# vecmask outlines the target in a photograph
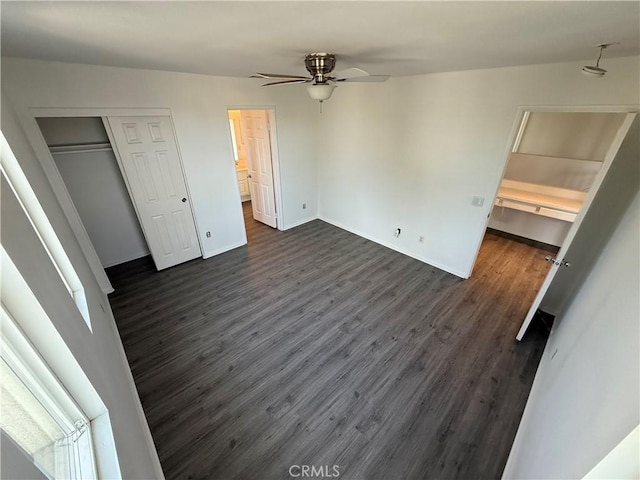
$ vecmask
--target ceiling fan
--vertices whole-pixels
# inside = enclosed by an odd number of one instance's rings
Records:
[[[303,76],[283,74],[259,73],[250,76],[253,78],[272,79],[286,79],[265,84],[262,86],[269,86],[286,84],[311,83],[307,88],[310,95],[314,100],[319,100],[321,104],[325,100],[329,99],[338,82],[385,82],[389,77],[389,75],[371,75],[364,70],[353,67],[334,72],[336,61],[336,55],[329,53],[311,53],[306,55],[304,60],[305,66],[311,76]]]

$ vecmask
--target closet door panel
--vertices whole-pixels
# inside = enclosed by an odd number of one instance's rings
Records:
[[[158,271],[201,256],[195,223],[189,200],[184,176],[171,123],[169,117],[109,117],[108,121],[111,128],[125,178],[153,258]]]

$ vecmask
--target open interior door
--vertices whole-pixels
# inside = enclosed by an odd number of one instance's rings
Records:
[[[275,228],[277,224],[277,218],[275,208],[275,196],[269,123],[267,110],[241,110],[242,133],[246,151],[248,172],[248,178],[251,197],[252,209],[254,219]]]
[[[617,132],[607,153],[601,167],[591,188],[583,204],[581,209],[569,230],[558,253],[554,258],[550,257],[545,258],[553,263],[526,316],[515,338],[521,341],[530,324],[556,274],[560,268],[565,268],[570,267],[570,258],[565,258],[573,240],[603,181],[618,151],[634,120],[636,113],[628,113]]]

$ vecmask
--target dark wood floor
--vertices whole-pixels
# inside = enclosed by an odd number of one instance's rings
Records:
[[[473,277],[466,281],[318,220],[283,233],[253,221],[245,205],[249,245],[206,260],[195,260],[158,273],[147,257],[108,270],[115,292],[109,298],[167,479],[286,479],[291,465],[338,466],[341,479],[495,479],[501,476],[546,339],[545,333],[533,329],[520,344],[513,339],[548,267],[542,250],[495,235],[486,235]]]

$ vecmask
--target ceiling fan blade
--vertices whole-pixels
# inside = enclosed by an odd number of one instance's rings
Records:
[[[284,84],[309,83],[312,79],[295,79],[293,80],[288,80],[273,82],[261,85],[264,86],[268,86]]]
[[[304,76],[292,75],[282,74],[262,73],[258,73],[250,76],[253,78],[263,78],[267,79],[272,78],[282,78],[307,80],[309,77]]]
[[[337,81],[346,82],[359,82],[363,83],[376,82],[383,82],[390,78],[390,75],[371,75],[367,76],[353,78],[340,79]]]
[[[330,75],[338,80],[361,77],[370,75],[364,70],[354,67],[350,68],[344,69],[339,71],[333,72]]]

